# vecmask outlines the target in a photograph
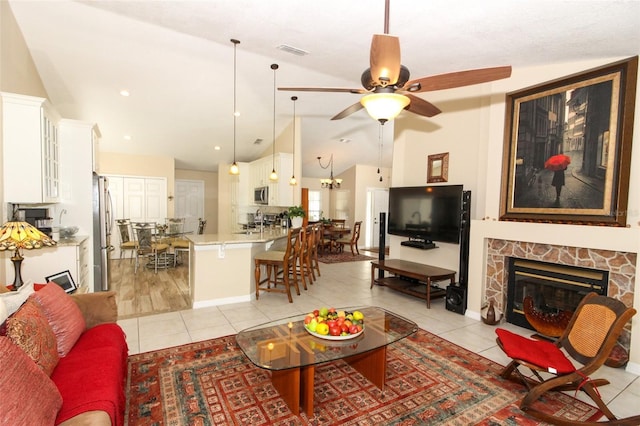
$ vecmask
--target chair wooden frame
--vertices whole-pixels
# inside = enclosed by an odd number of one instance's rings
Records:
[[[300,228],[290,228],[288,232],[287,241],[287,245],[285,251],[269,250],[259,253],[254,256],[255,268],[254,272],[256,291],[256,300],[258,300],[260,291],[275,292],[287,294],[289,302],[293,303],[290,287],[292,279],[297,295],[301,295],[300,294],[297,278],[295,247],[299,244]],[[266,279],[261,279],[261,266],[266,268]],[[277,288],[277,284],[283,284],[283,289]]]
[[[543,367],[533,362],[515,358],[502,370],[501,376],[506,379],[519,379],[530,389],[521,402],[520,408],[528,414],[543,421],[559,425],[595,425],[599,424],[632,425],[640,425],[640,415],[621,419],[615,416],[600,397],[597,387],[611,383],[605,379],[590,379],[589,376],[596,371],[605,363],[625,326],[636,313],[635,308],[628,308],[621,302],[610,297],[589,293],[583,299],[577,308],[563,334],[555,344],[557,351],[556,356],[565,356],[562,349],[573,359],[582,364],[573,371],[565,374],[552,373],[550,367]],[[532,405],[545,394],[551,391],[572,391],[582,390],[592,399],[608,420],[599,422],[585,422],[562,419],[540,411]],[[509,353],[509,347],[498,336],[497,343],[504,352]],[[529,368],[535,376],[526,376],[517,369],[521,366]],[[552,374],[552,378],[544,379],[540,373]]]
[[[343,237],[335,240],[335,244],[339,247],[339,251],[344,251],[344,246],[349,244],[352,255],[360,254],[357,244],[359,239],[361,229],[362,221],[355,222],[355,223],[350,236],[348,237]]]

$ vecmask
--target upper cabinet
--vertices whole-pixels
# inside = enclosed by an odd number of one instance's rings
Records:
[[[280,206],[284,207],[293,205],[293,201],[294,187],[288,184],[293,172],[293,158],[291,153],[276,153],[275,157],[269,156],[256,160],[251,163],[251,172],[250,181],[252,188],[267,186],[269,187],[269,193],[268,206]],[[278,175],[278,181],[274,182],[268,179],[274,167]]]
[[[3,181],[5,201],[12,203],[50,203],[59,201],[60,192],[58,124],[60,117],[44,98],[13,94],[1,92],[3,111]]]

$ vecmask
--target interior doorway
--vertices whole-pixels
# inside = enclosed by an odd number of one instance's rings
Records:
[[[174,216],[180,218],[185,218],[184,231],[187,232],[197,233],[198,225],[198,218],[204,218],[204,192],[205,186],[204,181],[196,180],[176,179],[175,184],[175,195]]]
[[[387,188],[367,188],[367,209],[365,229],[365,247],[369,248],[378,247],[380,232],[380,225],[379,220],[381,211],[382,212],[388,213],[389,196],[389,192]],[[389,241],[388,233],[385,237],[385,241]]]

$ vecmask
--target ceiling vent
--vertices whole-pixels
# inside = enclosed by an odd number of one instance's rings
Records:
[[[310,53],[306,51],[295,47],[284,44],[277,46],[276,48],[285,52],[290,53],[297,56],[305,56],[309,54]]]

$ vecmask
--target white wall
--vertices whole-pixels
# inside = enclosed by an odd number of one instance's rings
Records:
[[[509,222],[499,222],[500,195],[505,114],[505,94],[610,63],[623,58],[606,58],[604,59],[529,68],[514,68],[511,78],[489,84],[427,94],[427,98],[442,109],[443,113],[431,119],[408,117],[396,121],[396,135],[394,147],[393,180],[395,186],[422,185],[426,180],[426,155],[450,151],[449,170],[449,184],[461,183],[472,192],[472,214],[470,252],[468,306],[466,315],[478,319],[484,293],[486,238],[497,238],[634,252],[640,250],[640,230],[638,222],[640,218],[640,148],[632,149],[627,228]],[[457,270],[457,248],[442,244],[440,249],[430,250],[425,254],[399,246],[400,238],[392,237],[390,256],[405,258]],[[627,369],[640,375],[640,318],[636,315],[632,324],[631,361]],[[635,128],[633,134],[633,141],[640,141],[639,110],[639,90],[636,95]],[[635,290],[634,307],[640,306],[640,291]],[[640,289],[638,273],[635,288]]]

